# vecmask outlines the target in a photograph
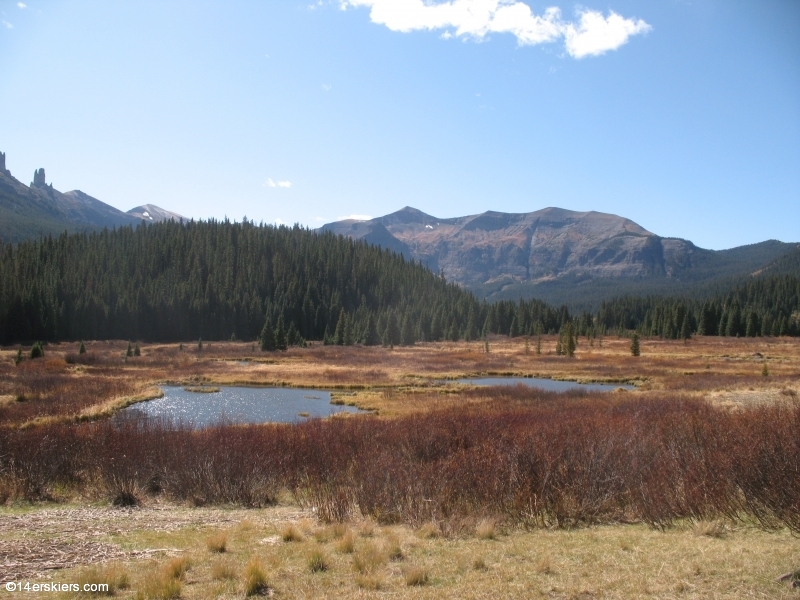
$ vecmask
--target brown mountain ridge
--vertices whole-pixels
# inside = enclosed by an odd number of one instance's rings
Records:
[[[592,287],[591,282],[661,282],[660,288],[679,287],[679,283],[748,273],[770,263],[795,245],[774,241],[722,251],[702,249],[684,239],[660,237],[627,218],[600,212],[579,212],[550,207],[526,213],[507,213],[488,211],[480,214],[446,219],[438,218],[411,207],[406,207],[394,213],[366,221],[345,220],[324,225],[321,229],[349,236],[401,252],[408,258],[418,260],[483,297],[496,298],[538,295],[551,301],[572,303],[581,286]],[[561,289],[554,297],[546,290]],[[561,290],[569,282],[569,290]]]

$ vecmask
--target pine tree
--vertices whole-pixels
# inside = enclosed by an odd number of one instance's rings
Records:
[[[515,315],[512,319],[509,329],[509,337],[513,338],[518,336],[519,334],[519,330],[516,316]]]
[[[130,357],[133,356],[133,352],[131,344],[129,340],[127,347],[126,353],[125,355],[126,357]]]
[[[368,320],[367,328],[364,343],[367,346],[372,346],[376,345],[380,343],[380,339],[377,332],[377,326],[374,314],[370,313]]]
[[[276,350],[275,337],[275,332],[270,318],[268,315],[260,334],[260,347],[262,351],[272,351]]]
[[[401,330],[401,337],[400,341],[401,345],[406,346],[411,346],[415,343],[412,324],[410,319],[408,313],[406,313],[403,318]]]
[[[86,349],[83,341],[80,342],[79,350],[79,354],[84,354],[86,353]]]
[[[345,345],[345,330],[346,326],[347,316],[343,307],[340,311],[335,330],[333,338],[333,343],[336,345]]]
[[[630,347],[631,355],[636,357],[640,356],[640,342],[638,333],[634,332],[632,336],[631,343]]]
[[[141,355],[140,347],[137,343],[134,348],[133,355],[137,357]]]
[[[288,341],[283,319],[282,317],[279,317],[277,325],[275,329],[275,345],[276,349],[284,351],[288,349]]]
[[[41,342],[37,342],[33,344],[30,353],[30,358],[33,359],[40,358],[44,356],[44,352],[43,347]]]
[[[681,339],[686,340],[690,339],[691,335],[689,317],[688,312],[684,314],[681,327]]]

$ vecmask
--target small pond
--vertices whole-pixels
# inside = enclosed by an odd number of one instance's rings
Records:
[[[627,390],[635,390],[635,386],[624,384],[607,384],[595,383],[585,384],[569,381],[562,381],[543,378],[527,377],[512,377],[507,377],[466,378],[453,381],[453,383],[468,384],[483,386],[512,385],[521,384],[530,387],[535,387],[543,390],[559,392],[578,389],[583,389],[587,391],[612,391],[619,388]]]
[[[327,417],[336,413],[367,413],[353,406],[331,404],[331,394],[327,391],[291,388],[235,387],[221,387],[215,392],[203,392],[189,391],[182,386],[161,385],[164,397],[135,404],[119,412],[116,418],[121,420],[139,417],[162,419],[176,423],[190,424],[197,429],[224,422],[241,424],[273,422],[284,423],[297,423],[312,418]]]

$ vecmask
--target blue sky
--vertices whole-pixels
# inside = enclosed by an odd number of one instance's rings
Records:
[[[348,215],[379,216],[409,205],[442,218],[489,211],[526,212],[550,206],[622,214],[659,235],[686,238],[706,248],[720,249],[771,239],[800,240],[800,1],[673,0],[568,3],[527,0],[309,0],[149,2],[0,0],[0,145],[12,174],[29,184],[35,168],[43,167],[58,190],[80,189],[122,210],[149,202],[194,218],[230,218],[315,226]]]

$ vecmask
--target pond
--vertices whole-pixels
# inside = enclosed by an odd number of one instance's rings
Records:
[[[207,388],[204,392],[190,391],[182,386],[162,385],[164,397],[135,404],[119,412],[116,418],[120,420],[141,417],[166,420],[175,423],[191,424],[194,428],[203,428],[223,422],[240,424],[273,422],[282,423],[297,423],[312,418],[328,417],[336,413],[367,413],[353,406],[331,404],[331,393],[327,391],[291,388],[235,387]],[[203,388],[188,388],[198,390]]]
[[[521,384],[530,387],[535,387],[543,390],[559,392],[578,389],[583,389],[587,391],[612,391],[619,388],[627,390],[635,390],[635,386],[624,384],[609,384],[593,383],[585,384],[569,381],[562,381],[543,378],[527,377],[510,377],[467,378],[455,380],[454,383],[467,384],[482,386],[513,385]]]

